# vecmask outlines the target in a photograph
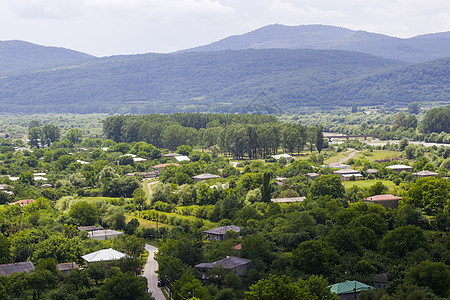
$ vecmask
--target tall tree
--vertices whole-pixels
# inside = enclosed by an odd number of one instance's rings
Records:
[[[316,128],[316,140],[315,144],[318,151],[320,153],[323,148],[324,141],[323,128],[324,127],[320,126]]]

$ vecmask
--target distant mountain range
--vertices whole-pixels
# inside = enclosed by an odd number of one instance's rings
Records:
[[[271,112],[278,111],[301,112],[306,105],[327,108],[338,106],[373,105],[404,106],[413,101],[428,101],[450,102],[450,45],[449,33],[432,34],[404,40],[365,32],[357,32],[342,28],[316,25],[291,27],[279,25],[271,25],[241,36],[231,37],[209,45],[170,54],[150,54],[117,56],[98,58],[68,49],[40,46],[20,41],[0,42],[0,112],[66,112],[87,113],[92,112],[129,113],[214,112]]]
[[[341,50],[355,51],[366,53],[382,57],[400,60],[413,63],[423,62],[431,60],[450,56],[450,32],[428,34],[406,39],[397,38],[363,31],[354,31],[349,29],[338,27],[322,25],[312,25],[290,26],[276,24],[266,26],[243,35],[231,36],[222,40],[206,45],[182,51],[192,51],[198,52],[209,51],[233,50],[252,49],[272,49],[276,48],[293,49]]]

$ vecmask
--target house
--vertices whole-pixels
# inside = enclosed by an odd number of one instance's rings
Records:
[[[93,231],[105,229],[100,225],[97,226],[81,226],[77,227],[78,230],[83,231]]]
[[[278,203],[291,203],[302,202],[307,198],[305,197],[293,197],[291,198],[279,198],[271,199],[271,202]]]
[[[393,165],[385,167],[399,173],[403,171],[410,172],[411,172],[413,168],[411,166],[403,165],[399,164],[401,165]]]
[[[411,174],[417,177],[431,177],[439,175],[439,173],[433,172],[426,170],[422,170],[424,171],[421,171],[413,173]]]
[[[293,158],[291,155],[287,154],[280,154],[278,155],[274,155],[270,157],[277,159],[276,160],[282,159],[281,158],[283,157],[288,161],[292,160]]]
[[[0,276],[8,276],[15,273],[27,272],[28,273],[35,269],[34,264],[30,261],[26,261],[28,262],[22,262],[6,264],[1,264],[0,267]]]
[[[188,156],[175,156],[174,158],[179,162],[187,161],[189,162],[190,160]]]
[[[375,290],[376,288],[357,281],[344,281],[346,282],[342,282],[331,285],[330,291],[333,293],[338,294],[338,296],[342,299],[356,299],[362,291],[367,290]]]
[[[207,279],[207,272],[212,269],[216,266],[220,266],[225,269],[230,270],[236,275],[240,276],[244,276],[246,271],[251,263],[251,260],[233,256],[228,256],[221,260],[210,263],[201,263],[194,266],[202,275],[203,280]]]
[[[202,232],[206,234],[206,239],[211,241],[216,240],[225,240],[227,237],[227,232],[229,231],[233,231],[239,233],[242,229],[238,226],[233,225],[229,225],[227,226],[223,226],[216,228],[204,231]]]
[[[81,160],[77,160],[76,162],[81,164],[84,165],[90,164],[90,162],[83,161]]]
[[[47,181],[48,179],[44,177],[40,176],[36,176],[32,179],[34,179],[34,181]]]
[[[152,168],[155,168],[158,173],[162,173],[161,172],[166,166],[173,165],[179,167],[181,167],[181,165],[174,163],[169,163],[165,164],[160,164],[152,166]]]
[[[124,233],[119,231],[108,229],[103,229],[105,230],[100,230],[88,231],[88,237],[95,240],[106,240],[113,239],[118,236],[123,234]]]
[[[181,154],[177,153],[167,153],[169,154],[164,154],[163,157],[169,157],[169,158],[177,156],[181,156]]]
[[[107,249],[104,249],[84,255],[82,257],[86,262],[91,263],[93,262],[108,261],[118,260],[122,258],[128,257],[128,255],[118,251],[111,248]]]
[[[70,262],[68,263],[60,263],[56,265],[57,269],[64,275],[68,274],[69,273],[73,270],[79,269],[78,265],[74,262]]]
[[[388,276],[387,273],[380,273],[382,274],[378,274],[373,277],[373,284],[376,288],[381,289],[382,289],[386,288],[389,284]]]
[[[31,199],[23,199],[25,200],[20,200],[10,203],[9,204],[9,205],[13,205],[18,204],[22,207],[26,205],[30,204],[36,201],[37,200]]]
[[[339,175],[341,178],[341,179],[345,181],[350,180],[350,179],[353,175],[356,179],[364,177],[359,173],[361,172],[351,169],[339,169],[341,170],[333,171],[333,174]]]
[[[143,162],[147,161],[147,159],[138,157],[133,158],[133,161],[136,162]]]
[[[312,180],[313,180],[320,176],[320,174],[313,172],[311,173],[307,173],[306,175]]]
[[[369,174],[376,175],[378,172],[378,170],[374,169],[367,169],[366,172],[369,176]]]
[[[398,207],[398,201],[402,199],[402,197],[395,196],[390,194],[386,194],[382,195],[377,195],[365,198],[364,197],[364,202],[368,203],[369,204],[378,204],[382,205],[385,209],[389,209],[389,208],[393,209],[397,209]]]
[[[212,174],[206,173],[205,174],[197,175],[192,177],[192,180],[193,178],[194,182],[198,182],[200,181],[213,179],[220,178],[220,176]]]

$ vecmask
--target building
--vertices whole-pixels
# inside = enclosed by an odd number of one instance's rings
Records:
[[[129,256],[125,254],[111,248],[107,249],[104,249],[84,255],[82,257],[86,262],[91,263],[93,262],[108,261],[118,260],[122,258],[128,257]]]
[[[81,160],[77,160],[76,162],[81,164],[84,165],[90,164],[90,162],[83,161]]]
[[[366,172],[369,176],[369,174],[376,175],[378,172],[378,170],[374,169],[367,169]]]
[[[242,229],[238,226],[233,225],[229,225],[227,226],[223,226],[216,228],[204,231],[202,232],[206,234],[206,239],[211,241],[216,240],[223,240],[227,239],[227,232],[229,231],[233,231],[239,233]]]
[[[382,205],[385,209],[389,209],[389,208],[393,209],[397,209],[398,207],[398,201],[402,199],[402,197],[395,196],[390,194],[386,194],[382,195],[377,195],[365,198],[364,197],[364,202],[368,203],[369,204],[378,204]]]
[[[431,177],[439,175],[439,173],[434,172],[426,170],[422,170],[424,171],[421,171],[413,173],[411,174],[417,177]]]
[[[88,237],[95,240],[107,240],[112,239],[118,236],[123,234],[124,233],[119,231],[108,229],[103,229],[105,230],[100,230],[88,231]]]
[[[338,283],[331,285],[330,291],[333,293],[338,294],[338,296],[342,299],[348,299],[348,300],[352,299],[357,299],[357,298],[362,291],[367,290],[375,290],[376,288],[357,281],[347,281],[339,283]]]
[[[9,204],[9,205],[13,205],[18,204],[22,207],[26,205],[30,204],[36,201],[37,200],[31,199],[23,199],[25,200],[20,200],[10,203]]]
[[[380,273],[382,274],[378,274],[373,277],[373,284],[376,288],[381,289],[382,289],[386,288],[389,284],[388,276],[387,273]]]
[[[188,156],[186,156],[180,155],[182,156],[177,156],[173,157],[179,162],[181,162],[185,161],[189,162],[190,160]]]
[[[236,275],[240,276],[244,276],[246,271],[251,263],[251,260],[233,256],[228,256],[221,260],[210,263],[200,263],[194,267],[202,274],[202,280],[208,280],[207,272],[212,269],[216,266],[220,266],[225,269],[230,270]]]
[[[410,172],[411,172],[413,168],[411,166],[403,165],[399,164],[401,165],[395,165],[387,166],[386,168],[390,169],[396,172],[400,172],[399,173],[403,171]]]
[[[274,155],[270,157],[277,159],[276,160],[282,159],[280,158],[284,158],[288,161],[292,160],[294,158],[291,155],[287,154],[280,154],[278,155]]]
[[[27,272],[28,273],[35,269],[34,264],[30,261],[26,261],[28,262],[22,262],[6,264],[1,264],[0,267],[0,276],[8,276],[15,273]]]
[[[320,176],[320,174],[313,172],[311,173],[307,173],[306,175],[312,180],[313,180]]]
[[[135,162],[143,162],[147,161],[147,159],[139,157],[134,157],[133,160]]]
[[[291,203],[302,202],[307,198],[305,197],[293,197],[291,198],[279,198],[271,199],[271,202],[278,203]]]
[[[77,229],[81,231],[87,231],[89,232],[99,230],[105,229],[100,225],[96,226],[78,226]]]
[[[166,166],[173,165],[179,167],[181,167],[181,165],[174,163],[169,163],[165,164],[160,164],[152,166],[152,168],[155,168],[158,173],[162,173],[161,172]]]
[[[169,158],[177,156],[181,156],[181,154],[177,153],[167,153],[169,154],[164,154],[163,157],[171,157]]]
[[[78,265],[74,262],[71,262],[67,263],[60,263],[56,265],[57,269],[64,275],[68,274],[69,273],[73,270],[75,270],[79,269]]]
[[[346,181],[349,180],[354,176],[356,179],[364,177],[359,173],[361,172],[351,169],[339,169],[341,170],[333,171],[333,174],[335,174],[340,176],[342,180]]]
[[[220,178],[220,176],[212,174],[206,173],[205,174],[197,175],[192,177],[192,180],[193,178],[194,182],[198,182],[200,181],[213,179]]]
[[[350,165],[345,164],[338,162],[333,162],[335,163],[331,163],[327,165],[323,165],[320,167],[326,168],[324,167],[335,169],[350,169]]]

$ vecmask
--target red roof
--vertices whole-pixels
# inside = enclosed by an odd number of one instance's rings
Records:
[[[238,251],[242,249],[242,245],[240,244],[238,244],[232,247],[233,250],[238,250]]]
[[[395,196],[390,194],[386,194],[384,195],[377,195],[370,197],[365,198],[364,200],[375,201],[383,201],[396,200],[400,200],[403,198],[401,197]]]
[[[22,206],[25,205],[35,202],[37,200],[31,199],[25,199],[23,200],[19,200],[15,202],[10,203],[10,205],[18,204]]]

